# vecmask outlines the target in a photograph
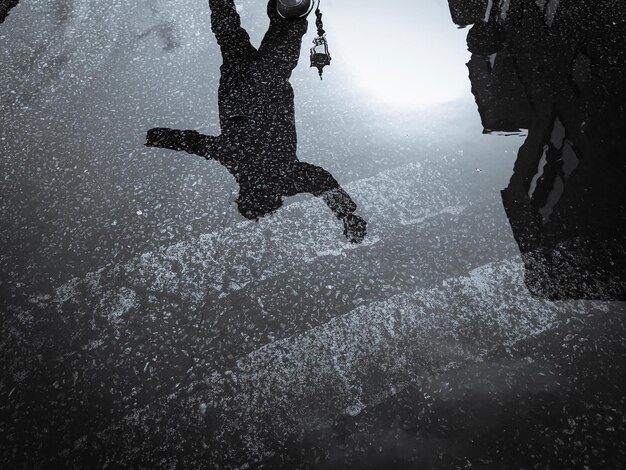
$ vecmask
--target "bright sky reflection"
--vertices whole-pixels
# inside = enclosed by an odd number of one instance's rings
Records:
[[[465,65],[469,58],[465,43],[467,30],[457,30],[451,20],[446,1],[437,0],[322,0],[322,10],[333,59],[332,66],[354,84],[367,100],[380,104],[412,108],[424,108],[454,100],[470,92],[467,69]],[[315,20],[312,14],[310,20],[312,26]]]

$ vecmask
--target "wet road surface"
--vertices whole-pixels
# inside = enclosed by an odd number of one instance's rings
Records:
[[[307,61],[316,19],[286,21],[275,16],[272,3],[223,0],[101,3],[89,0],[21,0],[0,25],[0,83],[2,175],[0,272],[2,303],[0,445],[3,468],[39,468],[620,468],[624,458],[625,265],[624,124],[626,13],[619,1],[407,2],[364,2],[357,11],[347,2],[324,1],[321,6],[332,61],[321,79]]]

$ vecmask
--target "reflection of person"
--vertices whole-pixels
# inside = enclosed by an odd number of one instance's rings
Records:
[[[366,222],[355,214],[356,205],[329,172],[320,167],[298,160],[296,153],[296,134],[293,90],[288,80],[298,61],[302,38],[308,28],[306,18],[287,20],[279,16],[276,9],[276,0],[270,0],[268,7],[270,25],[258,50],[251,45],[247,32],[242,28],[233,0],[210,0],[212,29],[220,46],[223,60],[218,96],[221,136],[206,136],[192,130],[176,130],[165,128],[154,128],[148,132],[146,145],[183,151],[219,161],[235,178],[240,188],[237,204],[241,214],[250,219],[258,219],[278,209],[282,204],[282,198],[308,192],[322,198],[337,217],[343,222],[345,235],[351,242],[360,243],[366,234]]]

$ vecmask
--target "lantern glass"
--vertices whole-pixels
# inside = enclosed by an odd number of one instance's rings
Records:
[[[311,49],[311,67],[316,67],[319,72],[321,78],[322,76],[324,67],[329,65],[331,61],[331,58],[329,53],[327,44],[325,38],[319,37],[314,40],[314,45]]]

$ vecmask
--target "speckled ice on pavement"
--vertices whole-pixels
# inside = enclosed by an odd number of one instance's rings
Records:
[[[586,269],[595,252],[585,252],[585,233],[561,238],[562,215],[589,200],[572,197],[586,183],[572,158],[560,175],[560,156],[582,156],[580,143],[593,134],[594,98],[605,99],[610,79],[589,87],[593,62],[618,60],[622,35],[607,33],[626,24],[617,0],[565,2],[502,1],[501,20],[514,21],[516,5],[536,14],[534,34],[519,34],[500,52],[470,59],[467,38],[492,39],[484,8],[499,9],[499,2],[415,0],[345,2],[322,0],[321,6],[332,62],[321,79],[309,65],[309,47],[317,32],[312,15],[292,77],[298,159],[326,170],[353,200],[368,230],[361,244],[347,242],[341,223],[321,199],[307,193],[284,198],[282,208],[254,222],[239,213],[239,183],[222,164],[183,152],[145,146],[149,128],[193,129],[213,137],[221,131],[218,103],[222,56],[211,27],[208,0],[1,0],[12,8],[0,28],[0,468],[317,468],[400,469],[617,468],[624,459],[624,302],[550,301],[530,293],[583,293],[590,298],[610,298],[621,286]],[[542,51],[542,30],[569,26],[577,48],[584,30],[598,33],[573,62],[577,97],[592,94],[582,113],[575,109],[552,127],[553,108],[536,106],[558,94],[552,61],[536,60],[534,52],[566,58],[570,48]],[[544,152],[533,181],[543,218],[535,233],[526,233],[535,221],[522,203],[528,187],[503,198],[501,192],[528,162]],[[235,0],[236,9],[255,46],[268,30],[267,0]],[[606,188],[614,196],[606,211],[588,210],[610,229],[619,216],[619,188]],[[489,133],[490,125],[523,129],[533,111],[545,112],[528,131]],[[600,76],[614,80],[620,68],[604,67]],[[516,40],[523,50],[522,67],[514,65]],[[557,182],[579,185],[550,187],[549,176],[559,173]],[[609,132],[618,120],[595,126]],[[258,156],[252,145],[238,156]],[[570,17],[559,17],[565,4],[572,8]],[[603,18],[613,8],[611,23]]]
[[[518,258],[485,265],[472,270],[468,275],[447,280],[439,287],[396,296],[358,308],[304,333],[269,344],[238,360],[233,369],[214,374],[188,385],[186,392],[160,401],[104,432],[101,437],[109,451],[108,456],[129,465],[151,454],[154,444],[153,439],[158,440],[163,450],[204,442],[204,449],[192,457],[208,464],[225,461],[225,468],[267,457],[281,442],[300,430],[326,426],[343,414],[354,415],[398,392],[411,383],[469,363],[479,362],[495,348],[510,346],[594,309],[607,312],[607,304],[596,302],[550,302],[529,297],[523,283],[523,269]],[[184,456],[173,456],[159,462],[165,467],[185,461]]]

